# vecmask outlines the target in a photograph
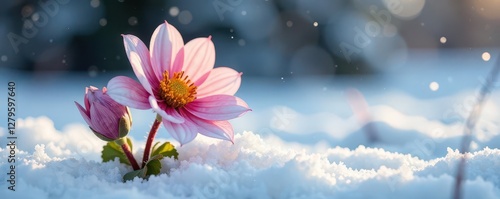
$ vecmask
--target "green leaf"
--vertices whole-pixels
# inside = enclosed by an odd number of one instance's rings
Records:
[[[132,142],[130,138],[126,137],[126,139],[130,149],[130,151],[133,151],[133,146]]]
[[[119,123],[119,136],[120,138],[125,137],[127,136],[130,130],[131,126],[131,122],[130,118],[128,114],[126,114],[120,118]]]
[[[157,175],[159,174],[162,167],[160,162],[159,159],[153,159],[149,160],[145,167],[147,171],[146,174],[147,176],[152,175]]]
[[[139,177],[144,179],[146,176],[146,172],[147,174],[148,170],[145,166],[145,168],[138,170],[132,171],[127,173],[123,176],[123,180],[125,181],[132,180],[136,177]]]
[[[162,167],[160,160],[164,157],[172,157],[176,159],[178,158],[178,153],[174,146],[168,142],[166,142],[160,145],[160,142],[156,142],[152,148],[152,152],[149,160],[146,164],[144,168],[134,171],[128,173],[123,176],[124,181],[133,180],[136,176],[141,178],[146,179],[151,175],[159,175]],[[103,152],[103,162],[105,159],[104,157],[108,158],[107,161],[112,160],[116,157],[119,157],[121,162],[123,157],[126,162],[124,163],[129,163],[125,155],[121,151],[121,147],[114,143],[111,142],[104,146]],[[132,149],[130,139],[126,138],[128,143]],[[120,152],[121,156],[116,155],[117,151]],[[104,156],[105,154],[109,156]]]
[[[131,165],[130,164],[126,156],[123,152],[120,146],[113,141],[110,142],[108,142],[104,147],[103,145],[103,149],[101,153],[101,157],[104,163],[105,162],[111,161],[118,157],[120,162],[127,165]],[[128,138],[126,138],[129,145],[131,152],[132,150],[132,143],[130,139]]]
[[[176,160],[178,157],[178,153],[174,146],[169,142],[166,142],[158,146],[159,142],[157,142],[153,147],[152,152],[150,157],[154,157],[157,155],[161,155],[164,157],[174,157]]]
[[[156,151],[155,150],[160,143],[161,142],[157,142],[153,145],[152,150],[152,151]]]
[[[129,180],[133,180],[136,176],[137,177],[144,179],[148,179],[150,175],[158,175],[160,172],[162,167],[160,162],[159,159],[162,158],[161,155],[157,155],[158,158],[152,159],[149,160],[144,168],[126,173],[123,177],[124,182]]]

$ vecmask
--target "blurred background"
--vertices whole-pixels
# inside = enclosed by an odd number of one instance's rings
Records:
[[[375,189],[385,190],[386,183],[393,193],[411,194],[413,184],[423,188],[439,183],[439,187],[453,182],[454,166],[462,140],[465,126],[478,98],[478,92],[484,84],[500,53],[500,0],[106,0],[1,0],[0,13],[0,153],[8,141],[7,96],[9,84],[15,92],[15,113],[18,150],[32,149],[20,156],[28,158],[18,162],[39,171],[27,170],[27,180],[40,181],[34,175],[44,172],[57,183],[69,179],[96,181],[114,181],[118,170],[110,170],[111,177],[103,178],[82,175],[94,162],[68,161],[84,169],[64,169],[65,157],[75,156],[99,158],[97,153],[104,143],[93,135],[75,106],[75,102],[83,104],[85,88],[91,85],[102,89],[114,76],[123,75],[136,79],[126,55],[121,34],[134,34],[148,46],[154,29],[166,20],[180,31],[185,43],[195,38],[211,36],[216,48],[216,66],[227,66],[243,73],[241,86],[236,95],[245,101],[253,111],[231,121],[236,137],[248,130],[264,139],[266,143],[255,140],[243,141],[239,150],[196,157],[191,154],[203,153],[203,147],[184,148],[190,158],[180,163],[168,163],[189,173],[188,177],[200,176],[201,180],[185,189],[194,193],[223,193],[227,186],[247,194],[259,190],[281,193],[280,182],[288,179],[311,182],[312,189],[303,189],[310,185],[292,184],[293,194],[306,190],[321,191],[322,181],[335,184],[338,190],[350,190],[346,198],[362,198],[363,192],[381,196]],[[483,109],[472,132],[470,151],[478,151],[486,147],[500,149],[500,81],[494,81]],[[468,196],[499,195],[500,176],[498,151],[484,150],[470,162],[471,168],[465,176]],[[136,153],[143,146],[156,114],[151,110],[132,109],[133,125],[129,136],[133,139]],[[32,191],[39,193],[50,187],[54,190],[50,196],[67,195],[78,191],[65,185],[45,183],[45,179],[39,183],[20,183],[21,187],[42,185]],[[241,185],[225,180],[235,173],[242,173],[248,181]],[[157,136],[158,140],[169,140],[179,147],[162,125]],[[303,149],[319,152],[305,158],[297,152]],[[261,184],[259,179],[281,178],[290,174],[290,177]],[[212,145],[207,148],[209,152],[218,152],[224,148]],[[94,191],[98,185],[84,186]],[[214,185],[198,189],[198,184]],[[352,150],[337,149],[326,151],[336,147],[344,147]],[[430,162],[415,161],[414,156]],[[58,174],[67,170],[71,176]],[[475,191],[484,186],[485,193]],[[216,175],[204,175],[205,170]],[[258,173],[252,182],[252,173]],[[293,161],[284,160],[293,156]]]
[[[121,34],[135,34],[148,45],[152,32],[164,19],[178,28],[186,41],[202,36],[212,35],[217,51],[216,66],[224,65],[232,67],[248,76],[263,76],[288,77],[292,76],[378,73],[396,70],[412,60],[421,60],[412,52],[425,51],[427,57],[439,57],[443,50],[452,49],[471,51],[481,48],[492,48],[500,45],[500,1],[492,0],[453,1],[399,0],[340,1],[324,0],[214,0],[206,1],[184,0],[145,1],[115,0],[106,1],[98,0],[14,0],[4,2],[0,10],[0,66],[31,73],[50,71],[75,71],[86,72],[91,78],[108,71],[131,70],[124,51]]]

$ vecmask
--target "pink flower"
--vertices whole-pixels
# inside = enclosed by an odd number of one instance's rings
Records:
[[[120,76],[111,79],[108,84],[108,93],[113,99],[122,104],[137,109],[152,109],[161,116],[165,127],[170,135],[182,144],[192,141],[198,133],[211,137],[232,141],[234,136],[233,128],[227,120],[238,117],[250,110],[247,104],[241,99],[234,96],[240,85],[241,79],[241,74],[232,69],[225,67],[214,68],[215,58],[215,48],[210,36],[206,38],[196,38],[184,45],[183,39],[177,29],[166,22],[158,26],[151,38],[149,50],[140,39],[132,35],[123,35],[125,49],[134,72],[140,83],[128,77]]]
[[[82,116],[93,132],[100,138],[105,141],[113,141],[125,137],[129,132],[132,120],[131,115],[128,108],[114,101],[107,93],[106,86],[101,91],[95,87],[91,86],[86,88],[84,99],[85,109],[79,103],[75,102],[76,105]]]

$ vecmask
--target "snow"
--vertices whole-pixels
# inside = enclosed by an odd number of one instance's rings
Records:
[[[368,198],[450,198],[454,181],[456,163],[460,156],[459,151],[448,148],[443,156],[426,160],[417,157],[411,153],[392,152],[379,147],[368,147],[361,145],[355,148],[315,146],[287,142],[274,135],[263,136],[247,131],[235,135],[235,144],[199,136],[193,142],[182,147],[177,146],[180,154],[179,160],[163,159],[162,175],[152,177],[147,181],[136,179],[123,184],[121,177],[130,169],[116,161],[104,163],[99,162],[99,151],[104,142],[95,139],[84,124],[70,124],[62,130],[55,129],[53,121],[46,117],[29,118],[18,120],[19,147],[17,169],[17,192],[6,190],[7,184],[4,179],[0,183],[2,196],[8,198],[180,198]],[[494,168],[500,167],[500,150],[486,147],[469,154],[465,187],[465,198],[500,198],[500,171]],[[7,172],[8,165],[6,161],[9,151],[0,147],[1,160],[0,169]],[[135,155],[138,159],[142,153],[142,143],[138,142],[134,148]],[[3,136],[6,129],[2,129]]]
[[[0,79],[11,79],[16,81],[17,127],[16,193],[6,189],[9,168],[5,121],[0,124],[0,198],[420,198],[451,198],[454,184],[457,162],[462,156],[458,151],[465,120],[473,107],[477,92],[495,60],[485,61],[480,56],[485,50],[493,54],[499,50],[474,49],[471,53],[458,54],[464,59],[456,60],[457,52],[443,53],[441,57],[419,54],[410,56],[413,60],[389,73],[370,76],[303,77],[299,71],[271,79],[243,76],[242,86],[237,94],[249,104],[253,111],[231,122],[235,129],[235,144],[198,135],[194,141],[181,147],[169,137],[161,126],[156,140],[173,142],[179,151],[179,160],[164,159],[161,175],[151,177],[147,182],[139,179],[123,183],[122,176],[131,170],[117,161],[101,163],[100,151],[105,143],[96,138],[86,125],[74,106],[74,101],[82,102],[85,87],[91,85],[103,87],[112,76],[121,75],[134,76],[131,72],[102,73],[91,77],[87,74],[58,73],[29,75],[0,68]],[[464,198],[500,198],[500,112],[500,93],[494,88],[475,127],[465,173]],[[155,116],[150,110],[143,111],[131,109],[134,122],[130,136],[134,143],[133,152],[137,160],[142,158],[145,136]],[[356,87],[366,98],[369,119],[362,121],[351,110],[345,90]],[[369,129],[374,129],[379,139],[371,143],[365,134]],[[439,88],[434,90],[428,86],[438,82]],[[5,87],[0,87],[0,93],[6,93]]]

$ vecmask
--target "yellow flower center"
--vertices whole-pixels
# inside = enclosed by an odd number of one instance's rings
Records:
[[[175,73],[172,79],[170,79],[168,71],[163,72],[163,78],[160,82],[159,96],[163,99],[168,106],[174,108],[180,108],[196,99],[196,91],[197,87],[188,79],[188,76],[184,76],[184,71],[179,72]]]

